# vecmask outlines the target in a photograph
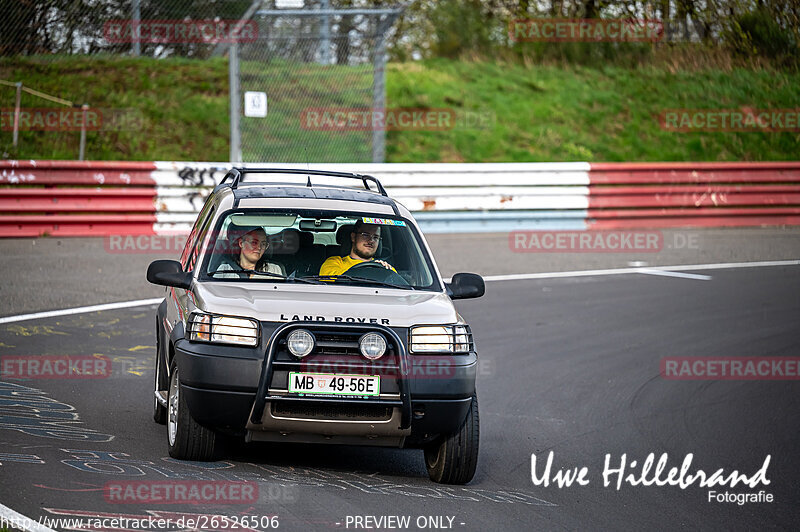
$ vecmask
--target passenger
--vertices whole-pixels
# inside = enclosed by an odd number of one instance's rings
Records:
[[[374,256],[377,252],[380,240],[381,226],[372,224],[365,224],[361,218],[356,223],[350,236],[351,240],[351,250],[349,255],[345,256],[333,256],[328,258],[322,265],[320,269],[320,275],[341,275],[354,265],[367,261],[373,261],[380,264],[389,270],[396,271],[389,263],[383,260],[375,260]]]
[[[261,227],[241,229],[246,232],[237,238],[233,244],[234,254],[225,256],[216,271],[237,270],[250,270],[275,274],[286,275],[283,265],[266,260],[263,256],[269,246],[269,240],[265,230]],[[262,276],[251,273],[232,273],[215,274],[215,277],[226,278],[250,278],[255,277],[267,278],[271,276]],[[234,253],[238,249],[238,254]]]

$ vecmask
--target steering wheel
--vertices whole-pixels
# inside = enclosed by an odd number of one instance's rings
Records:
[[[409,285],[405,278],[392,270],[375,261],[364,261],[352,266],[343,273],[354,277],[390,283],[405,286]]]

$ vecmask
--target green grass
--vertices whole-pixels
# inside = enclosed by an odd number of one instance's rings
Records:
[[[426,160],[478,162],[484,161],[655,161],[724,160],[777,160],[796,159],[800,150],[800,136],[797,132],[763,133],[685,133],[665,131],[660,126],[657,116],[663,109],[730,109],[745,106],[757,108],[791,108],[800,106],[797,89],[800,84],[800,75],[777,72],[735,70],[730,73],[716,71],[671,73],[661,69],[628,69],[616,67],[525,67],[505,64],[473,63],[435,60],[423,63],[393,64],[389,71],[389,100],[396,106],[452,107],[493,112],[497,118],[494,127],[483,131],[454,129],[446,132],[391,132],[387,143],[389,160],[406,162]]]
[[[77,103],[87,103],[96,108],[133,109],[140,119],[140,126],[129,130],[87,132],[87,158],[101,160],[227,160],[229,139],[228,126],[228,79],[226,58],[203,61],[172,59],[166,61],[112,57],[67,57],[56,60],[47,57],[22,60],[0,60],[0,79],[22,82],[33,89]],[[21,132],[18,151],[13,151],[10,130],[0,133],[0,149],[15,158],[78,159],[80,132]],[[23,92],[21,106],[35,108],[60,106]],[[0,105],[6,109],[14,106],[14,88],[0,86]]]
[[[800,74],[768,70],[711,70],[670,72],[663,68],[525,66],[496,62],[465,62],[437,59],[421,62],[390,64],[387,73],[388,106],[455,110],[457,117],[470,112],[493,120],[482,127],[459,126],[441,131],[388,131],[386,149],[388,162],[574,161],[790,160],[800,154],[800,136],[797,132],[741,133],[672,132],[661,129],[657,116],[663,109],[797,108]],[[229,147],[227,59],[203,61],[182,59],[155,60],[112,57],[0,59],[0,79],[18,81],[43,92],[96,107],[134,109],[141,119],[140,128],[88,133],[87,158],[99,160],[227,160]],[[246,160],[347,162],[370,160],[370,132],[314,132],[301,128],[299,114],[308,107],[367,107],[372,100],[370,67],[242,63],[242,89],[267,91],[270,111],[266,119],[242,118],[243,150]],[[21,132],[19,149],[11,149],[11,131],[1,131],[0,152],[9,158],[77,159],[79,138],[78,132]],[[0,87],[0,108],[13,107],[14,88]],[[57,107],[50,103],[23,93],[22,107]],[[340,87],[350,90],[343,97]]]

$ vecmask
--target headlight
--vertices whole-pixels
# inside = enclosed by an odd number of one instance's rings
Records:
[[[435,326],[421,326],[412,328],[410,336],[410,352],[421,354],[428,353],[466,353],[470,351],[472,343],[470,328],[462,323],[457,325]]]
[[[363,356],[370,360],[378,360],[385,352],[387,347],[387,343],[384,337],[377,333],[367,333],[360,338],[359,343],[359,350]]]
[[[454,328],[454,353],[462,353],[469,352],[471,343],[470,339],[471,333],[466,325],[456,325]]]
[[[297,357],[303,357],[309,354],[313,349],[315,345],[315,341],[313,335],[308,331],[304,329],[297,329],[290,333],[287,338],[287,347],[292,354]]]
[[[243,318],[196,313],[191,316],[188,325],[188,334],[189,340],[217,343],[226,343],[253,346],[258,345],[258,324],[253,320]]]

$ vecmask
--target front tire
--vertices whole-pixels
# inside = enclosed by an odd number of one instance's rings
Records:
[[[425,461],[430,479],[437,483],[450,484],[466,484],[472,480],[476,471],[479,448],[479,417],[477,396],[473,394],[469,410],[459,430],[453,434],[447,436],[433,442],[424,448]]]
[[[184,395],[180,393],[177,367],[174,367],[170,381],[167,414],[167,422],[169,455],[176,459],[196,461],[210,461],[214,459],[218,449],[218,435],[213,431],[197,423],[192,417],[188,409]]]

